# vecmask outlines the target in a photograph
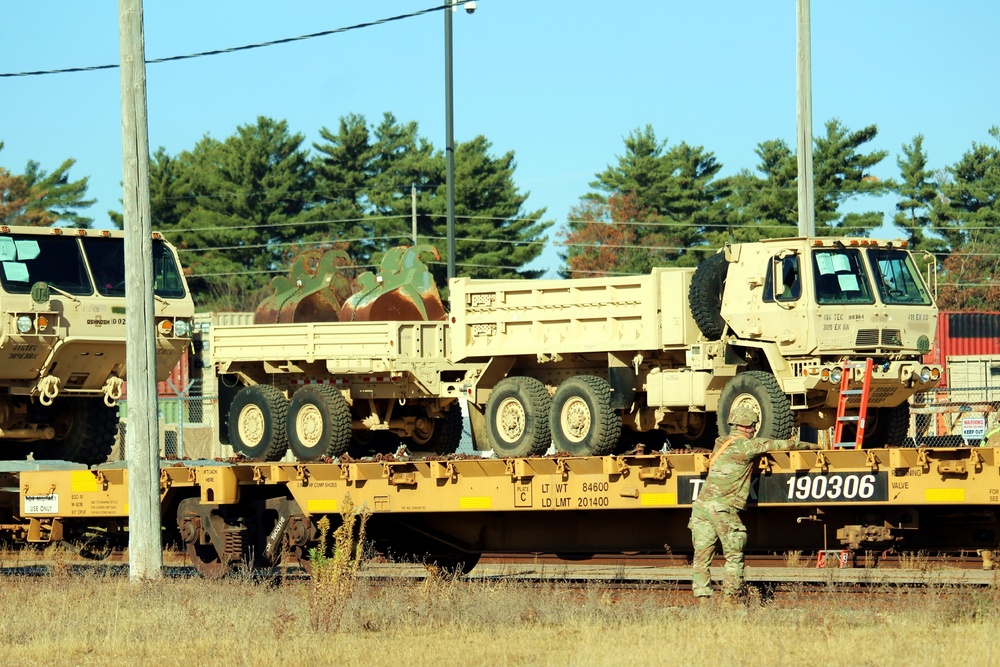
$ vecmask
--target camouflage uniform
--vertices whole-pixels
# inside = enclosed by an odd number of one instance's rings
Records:
[[[768,451],[802,449],[808,449],[815,446],[795,440],[775,440],[763,438],[748,438],[735,428],[732,434],[716,439],[713,456],[727,440],[733,440],[712,464],[707,478],[693,504],[690,525],[694,549],[692,586],[695,597],[708,597],[712,595],[709,566],[714,555],[716,540],[720,541],[725,559],[723,591],[727,597],[739,595],[744,579],[744,562],[743,551],[746,541],[746,529],[739,516],[739,511],[744,509],[749,492],[752,467],[758,457]]]

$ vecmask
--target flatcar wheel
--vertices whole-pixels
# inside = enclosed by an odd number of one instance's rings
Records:
[[[228,563],[223,563],[212,545],[188,544],[186,550],[187,555],[190,560],[193,567],[203,576],[208,579],[220,579],[230,572],[230,567]]]
[[[177,510],[177,523],[181,539],[186,544],[186,553],[193,567],[206,578],[216,579],[221,578],[230,572],[232,563],[240,562],[242,556],[243,532],[236,530],[228,530],[221,516],[203,512],[198,496],[181,500]],[[206,540],[206,535],[210,535],[215,531],[204,523],[209,522],[224,535],[221,553],[213,540]]]
[[[293,546],[289,552],[289,560],[297,562],[300,567],[311,577],[313,573],[313,569],[311,561],[309,557],[308,549],[304,546]]]

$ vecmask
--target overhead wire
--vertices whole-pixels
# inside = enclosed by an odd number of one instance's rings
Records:
[[[453,5],[445,4],[409,13],[318,32],[293,37],[283,38],[239,46],[145,60],[145,64],[158,64],[252,50],[328,36],[390,23],[448,9]],[[81,66],[56,69],[0,73],[0,78],[27,77],[117,69],[121,65],[116,63],[96,66]],[[464,5],[467,0],[455,0],[454,6]]]

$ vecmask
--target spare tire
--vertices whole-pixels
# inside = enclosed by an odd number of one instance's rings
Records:
[[[692,317],[703,335],[710,340],[720,340],[726,324],[721,314],[724,289],[728,268],[728,263],[724,253],[717,253],[705,259],[697,266],[689,288],[689,301]]]

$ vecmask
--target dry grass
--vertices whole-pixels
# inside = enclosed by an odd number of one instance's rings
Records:
[[[274,665],[278,664],[399,665],[617,665],[621,664],[748,665],[825,664],[832,659],[854,665],[995,665],[1000,659],[1000,594],[986,589],[918,589],[883,591],[876,594],[793,593],[762,609],[699,607],[662,602],[664,597],[639,587],[632,593],[616,593],[597,583],[581,592],[554,584],[524,588],[511,581],[427,579],[421,583],[383,582],[357,578],[335,633],[317,628],[311,617],[316,611],[312,581],[287,581],[279,585],[242,578],[219,581],[195,579],[133,584],[124,576],[62,574],[41,577],[13,577],[0,581],[0,641],[7,665]]]

